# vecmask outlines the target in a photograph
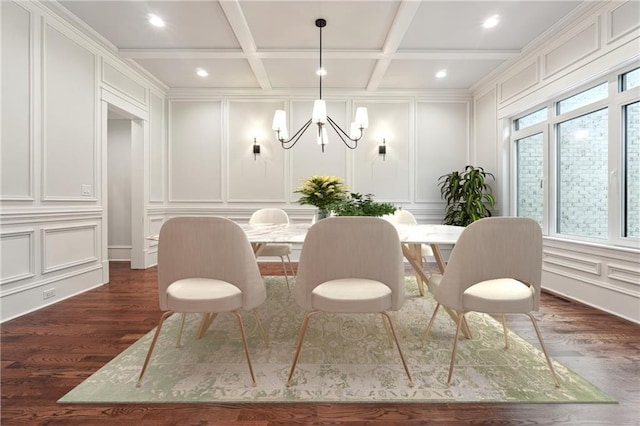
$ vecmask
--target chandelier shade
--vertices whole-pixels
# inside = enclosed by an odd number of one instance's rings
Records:
[[[331,119],[327,114],[326,102],[322,99],[322,77],[327,73],[322,66],[322,30],[326,25],[326,19],[319,18],[315,20],[315,24],[319,29],[319,66],[318,70],[319,82],[319,98],[314,103],[311,118],[297,131],[289,139],[286,115],[285,110],[276,110],[274,116],[272,127],[276,134],[276,137],[284,149],[290,149],[295,145],[311,124],[317,125],[317,140],[321,147],[323,153],[324,147],[329,142],[326,125],[329,124],[335,131],[345,145],[350,149],[357,149],[358,141],[362,138],[364,131],[368,126],[368,116],[366,107],[357,107],[355,115],[355,120],[351,123],[348,135],[333,119]]]

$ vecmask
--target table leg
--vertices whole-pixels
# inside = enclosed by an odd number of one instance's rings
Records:
[[[421,248],[419,244],[417,249],[406,244],[402,244],[403,253],[413,268],[417,275],[419,275],[421,279],[418,284],[419,290],[421,295],[424,295],[422,286],[424,282],[428,290],[429,277],[422,267],[421,254]],[[441,252],[437,244],[430,244],[439,269],[441,274],[443,274],[446,266]],[[462,333],[467,338],[471,340],[472,336],[467,323],[465,319],[462,324]],[[459,314],[454,310],[443,306],[448,314],[457,325]]]

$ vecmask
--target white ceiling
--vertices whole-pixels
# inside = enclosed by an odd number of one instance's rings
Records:
[[[543,35],[563,24],[572,15],[584,8],[587,2],[554,0],[453,1],[383,0],[317,1],[294,0],[280,1],[252,0],[189,1],[181,0],[145,1],[88,1],[73,0],[59,2],[117,49],[120,55],[134,62],[171,88],[195,88],[279,90],[309,89],[318,87],[319,31],[315,24],[316,17],[327,19],[327,25],[323,30],[323,65],[327,72],[322,87],[366,91],[388,90],[469,89],[503,63],[515,57]],[[481,28],[483,20],[495,13],[501,16],[501,24],[490,30]],[[166,28],[156,28],[148,24],[147,17],[151,12],[166,20]],[[195,74],[195,68],[205,68],[210,74],[205,79]],[[446,68],[448,75],[443,79],[435,79],[435,72]]]

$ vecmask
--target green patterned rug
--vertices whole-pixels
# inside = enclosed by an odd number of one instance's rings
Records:
[[[132,403],[289,402],[537,402],[616,402],[612,398],[578,375],[560,364],[554,363],[562,387],[555,388],[543,355],[539,349],[510,332],[510,349],[503,349],[502,326],[486,314],[470,314],[468,320],[474,339],[460,339],[452,385],[446,383],[455,325],[443,311],[438,315],[427,344],[422,348],[419,341],[435,305],[431,299],[417,296],[415,278],[407,278],[407,298],[401,310],[393,314],[394,322],[415,386],[409,387],[396,349],[391,347],[379,315],[340,315],[318,314],[311,319],[292,387],[285,387],[303,311],[297,306],[282,277],[265,277],[268,295],[267,301],[257,310],[269,337],[269,348],[265,347],[254,316],[248,313],[243,314],[257,386],[251,386],[236,319],[231,315],[220,315],[200,341],[193,338],[201,316],[188,314],[181,348],[174,348],[179,315],[174,315],[166,321],[141,387],[137,388],[135,383],[152,337],[151,331],[58,401],[62,403]]]

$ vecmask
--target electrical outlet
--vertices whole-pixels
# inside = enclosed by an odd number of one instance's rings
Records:
[[[43,293],[43,300],[49,299],[55,297],[55,288],[50,288],[52,289],[44,290]]]
[[[84,196],[91,196],[92,189],[91,185],[87,184],[82,184],[81,187],[81,195]]]

